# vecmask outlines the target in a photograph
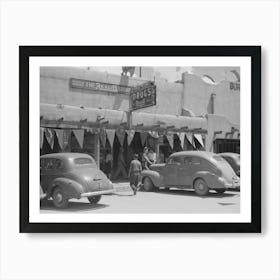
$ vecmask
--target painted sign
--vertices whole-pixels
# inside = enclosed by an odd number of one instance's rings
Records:
[[[143,85],[141,85],[131,89],[130,96],[130,110],[132,111],[147,107],[153,106],[156,105],[156,87],[152,82],[151,84],[150,82]]]
[[[111,84],[107,83],[99,82],[94,81],[86,80],[71,78],[70,81],[70,88],[81,89],[91,91],[98,91],[114,93],[129,94],[131,90],[131,87],[124,86],[115,84]]]

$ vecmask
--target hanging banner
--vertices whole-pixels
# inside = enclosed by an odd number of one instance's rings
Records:
[[[115,130],[113,129],[106,129],[107,138],[108,138],[111,148],[113,148],[114,139],[115,135]]]
[[[144,146],[145,146],[146,141],[147,137],[147,132],[140,132],[141,143],[143,147]]]
[[[203,140],[201,134],[194,134],[194,136],[200,144],[203,148],[204,146]]]
[[[105,148],[106,144],[106,133],[105,129],[101,129],[99,135],[100,141],[103,147]]]
[[[83,148],[84,134],[84,130],[82,129],[80,130],[72,130],[81,148]]]
[[[152,137],[157,139],[158,137],[159,139],[159,135],[157,131],[149,131],[150,136],[152,136]]]
[[[187,132],[186,135],[187,138],[190,144],[193,145],[193,134],[191,132]]]
[[[45,135],[48,142],[51,148],[52,149],[53,149],[54,143],[54,133],[53,129],[47,128],[45,130]]]
[[[133,139],[135,134],[135,130],[126,130],[127,136],[128,147],[130,145]]]
[[[44,128],[41,128],[40,126],[40,149],[42,149],[44,138]]]
[[[174,144],[174,139],[173,134],[167,134],[166,136],[171,147],[173,150]]]
[[[123,129],[117,129],[116,132],[116,134],[118,138],[120,145],[123,146],[125,137],[125,130]]]
[[[181,133],[178,134],[178,135],[180,139],[182,149],[184,149],[184,145],[185,133],[183,132]]]
[[[57,135],[59,145],[62,150],[64,149],[64,130],[62,129],[55,129],[56,137]]]

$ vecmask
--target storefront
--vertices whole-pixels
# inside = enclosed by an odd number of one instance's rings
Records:
[[[106,161],[112,160],[112,167],[111,174],[113,178],[117,178],[126,177],[129,165],[133,154],[137,153],[141,159],[144,147],[148,147],[151,152],[155,153],[157,162],[164,162],[171,153],[183,150],[205,149],[205,142],[207,131],[207,123],[205,118],[199,117],[189,117],[143,113],[138,113],[134,112],[130,116],[124,111],[89,108],[59,105],[45,104],[41,104],[40,116],[41,120],[41,154],[56,152],[80,152],[89,154],[94,158],[101,169],[107,172],[106,166]],[[115,174],[120,164],[119,159],[119,154],[123,154],[125,172],[119,174]]]

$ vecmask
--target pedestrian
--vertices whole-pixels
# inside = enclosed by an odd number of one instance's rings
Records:
[[[140,188],[141,184],[141,175],[142,167],[140,162],[138,159],[138,154],[134,154],[133,157],[133,159],[130,164],[129,172],[130,186],[133,191],[134,195],[136,195],[138,189]]]
[[[142,166],[143,170],[145,170],[149,169],[149,168],[152,163],[149,159],[148,154],[148,147],[144,147],[142,158]]]

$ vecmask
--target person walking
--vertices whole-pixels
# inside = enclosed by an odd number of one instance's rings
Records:
[[[140,162],[138,159],[138,154],[134,154],[133,157],[133,159],[130,164],[129,172],[130,186],[133,191],[134,195],[136,195],[138,189],[140,188],[141,184],[141,175],[142,167]]]

